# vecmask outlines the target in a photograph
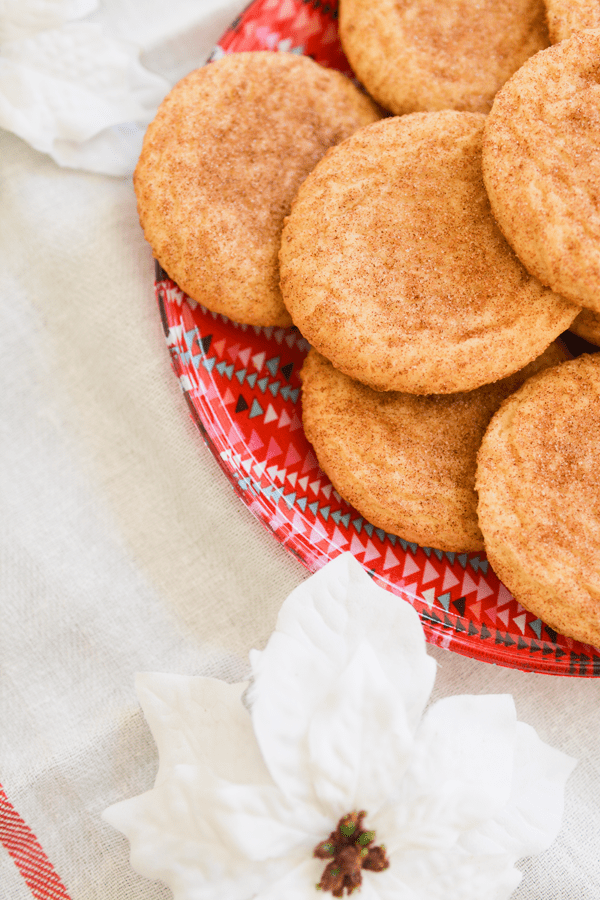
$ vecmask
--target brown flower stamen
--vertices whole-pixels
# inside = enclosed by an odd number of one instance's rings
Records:
[[[374,847],[375,832],[364,830],[362,824],[367,812],[362,811],[347,814],[340,819],[335,831],[331,833],[327,839],[318,844],[314,851],[314,857],[330,860],[316,889],[331,892],[334,897],[342,897],[345,889],[349,896],[362,884],[362,868],[377,872],[389,868],[389,862],[383,845]]]

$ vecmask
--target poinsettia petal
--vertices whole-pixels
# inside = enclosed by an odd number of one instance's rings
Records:
[[[206,765],[175,765],[160,785],[140,796],[112,806],[104,814],[105,819],[128,837],[131,843],[132,864],[136,870],[150,878],[159,878],[171,886],[181,875],[182,870],[191,866],[196,875],[198,896],[203,896],[200,886],[212,893],[214,880],[221,885],[222,896],[230,896],[228,887],[243,882],[246,872],[254,885],[253,892],[271,882],[263,879],[262,870],[283,874],[290,865],[288,856],[310,858],[317,842],[331,831],[332,822],[313,809],[299,803],[289,804],[275,785],[247,785],[233,784],[218,777]],[[188,873],[185,878],[193,885],[194,879]]]
[[[271,780],[255,740],[250,717],[241,699],[247,683],[231,685],[216,679],[155,673],[141,673],[136,676],[136,692],[159,752],[159,767],[156,784],[161,784],[174,765],[201,762],[209,766],[215,774],[231,782],[243,784],[269,784]]]
[[[311,855],[298,857],[295,862],[288,870],[258,893],[255,900],[311,900],[325,895],[317,893],[316,886],[322,875],[325,865],[324,860],[316,859]]]
[[[125,835],[131,844],[131,865],[140,874],[150,879],[160,880],[170,887],[176,900],[218,900],[248,900],[270,883],[284,874],[288,865],[286,858],[261,861],[250,860],[222,842],[220,834],[216,833],[212,823],[202,815],[203,806],[210,808],[212,797],[189,793],[189,786],[184,782],[168,780],[149,792],[119,803],[105,811],[103,818]]]
[[[473,855],[458,847],[447,850],[417,850],[390,854],[390,869],[380,875],[385,876],[378,887],[382,900],[395,900],[414,897],[420,900],[507,900],[518,885],[522,876],[514,866],[514,859],[506,854],[499,854],[487,856]]]
[[[384,672],[370,644],[362,643],[317,708],[310,723],[308,741],[313,783],[322,806],[336,821],[348,811],[359,808],[371,811],[379,808],[389,794],[396,789],[409,762],[413,739],[404,704],[398,701],[398,692]]]
[[[357,648],[363,642],[371,645],[386,676],[397,690],[398,703],[403,705],[410,728],[415,730],[430,693],[435,675],[435,663],[426,653],[423,631],[417,614],[411,606],[374,583],[351,554],[342,554],[292,592],[282,606],[275,630],[264,651],[251,656],[253,678],[248,694],[256,737],[271,776],[286,794],[308,802],[318,802],[311,785],[307,734],[314,713],[349,663]]]
[[[509,852],[518,857],[540,853],[552,844],[559,832],[563,814],[565,784],[577,761],[544,743],[531,726],[518,721],[516,730],[515,763],[510,797],[506,806],[490,820],[462,837],[461,844],[472,852]]]
[[[386,843],[394,850],[400,845],[415,848],[449,848],[462,832],[473,828],[497,814],[507,803],[511,789],[516,729],[516,715],[512,698],[508,695],[450,697],[437,702],[426,712],[416,736],[413,758],[398,795],[377,816],[377,831],[386,834]]]

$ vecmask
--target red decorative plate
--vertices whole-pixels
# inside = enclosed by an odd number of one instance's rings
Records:
[[[521,607],[493,573],[484,554],[457,554],[415,545],[374,527],[340,497],[320,468],[302,429],[298,371],[309,346],[297,329],[264,328],[242,325],[210,312],[185,296],[163,271],[157,268],[156,291],[172,361],[193,417],[218,462],[246,506],[312,572],[340,553],[349,549],[380,584],[408,600],[419,612],[428,641],[474,658],[524,670],[575,676],[600,676],[600,656],[597,650],[557,634],[537,617]],[[225,33],[212,58],[234,51],[276,49],[308,54],[322,64],[351,73],[337,37],[337,4],[310,0],[255,0]]]

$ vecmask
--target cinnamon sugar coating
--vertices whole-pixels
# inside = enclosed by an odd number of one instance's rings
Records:
[[[584,308],[569,326],[569,330],[590,343],[600,346],[600,313],[585,309]]]
[[[568,38],[574,33],[584,29],[600,27],[600,5],[597,0],[545,0],[548,27],[551,43],[557,43]]]
[[[372,524],[406,540],[448,551],[477,551],[483,549],[483,538],[477,522],[475,483],[476,457],[486,427],[503,400],[529,377],[544,368],[564,361],[568,355],[556,341],[541,356],[519,372],[503,380],[467,393],[447,395],[418,396],[397,392],[378,392],[344,375],[314,350],[310,351],[301,370],[303,421],[305,433],[315,450],[320,466],[327,474],[337,491]]]
[[[140,221],[157,260],[184,292],[208,308],[243,323],[258,325],[289,325],[291,321],[280,295],[277,257],[282,225],[298,187],[326,150],[361,126],[378,120],[381,111],[341,73],[323,68],[306,56],[267,51],[231,54],[184,77],[165,98],[148,129],[134,177]]]
[[[285,302],[296,325],[310,343],[344,373],[376,389],[424,394],[468,391],[512,374],[540,354],[572,321],[579,309],[529,276],[497,228],[490,211],[481,173],[481,140],[484,115],[444,111],[386,119],[362,129],[327,154],[302,185],[284,226],[280,256],[281,285]]]
[[[483,150],[483,171],[493,213],[502,231],[529,272],[557,292],[587,308],[600,312],[600,107],[600,90],[598,62],[600,58],[600,30],[579,33],[529,59],[497,95],[486,123]]]
[[[433,0],[340,0],[339,26],[342,45],[353,69],[371,94],[386,108],[398,115],[416,111],[452,109],[476,112],[488,112],[495,93],[528,57],[549,44],[543,0]]]
[[[600,354],[584,355],[533,377],[501,406],[486,432],[478,457],[476,487],[479,494],[478,515],[488,557],[496,573],[520,603],[560,633],[600,648],[600,432]]]

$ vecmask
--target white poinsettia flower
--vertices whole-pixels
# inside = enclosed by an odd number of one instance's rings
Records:
[[[343,554],[295,590],[285,602],[265,651],[251,653],[251,684],[229,685],[214,679],[157,674],[138,675],[137,692],[159,750],[160,764],[155,786],[145,794],[110,807],[104,817],[130,840],[132,865],[140,874],[168,883],[176,900],[311,900],[329,893],[340,897],[356,891],[361,900],[500,900],[509,896],[520,880],[516,859],[545,850],[560,831],[565,783],[576,762],[542,742],[533,729],[516,720],[513,699],[506,695],[453,697],[436,702],[425,711],[435,677],[435,662],[427,656],[422,628],[414,608],[375,585],[350,554]]]

